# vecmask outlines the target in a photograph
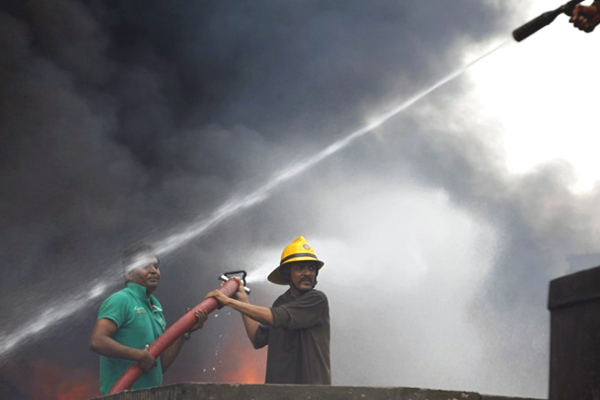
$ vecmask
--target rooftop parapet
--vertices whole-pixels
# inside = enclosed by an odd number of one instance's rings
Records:
[[[282,385],[214,384],[210,383],[183,383],[155,388],[123,392],[102,398],[106,400],[262,400],[512,400],[532,400],[534,399],[513,398],[483,395],[472,392],[449,391],[394,387],[368,387],[334,386]]]

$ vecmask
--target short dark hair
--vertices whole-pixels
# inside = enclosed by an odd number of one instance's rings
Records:
[[[145,255],[152,255],[158,258],[155,253],[154,249],[152,246],[145,243],[138,243],[129,247],[124,251],[121,259],[123,268],[126,275],[128,271],[128,267],[140,256]]]

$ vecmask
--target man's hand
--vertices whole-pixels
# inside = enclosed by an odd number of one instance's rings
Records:
[[[139,366],[144,374],[148,374],[151,370],[151,369],[157,365],[155,358],[150,354],[149,349],[149,345],[145,346],[144,350],[140,350],[139,357],[137,361]]]
[[[206,321],[207,319],[207,315],[205,311],[201,310],[197,310],[195,313],[196,320],[196,324],[191,328],[189,332],[192,332],[197,330],[201,328]]]
[[[218,302],[220,306],[226,306],[230,305],[232,299],[233,298],[241,302],[249,303],[249,300],[247,294],[244,289],[243,281],[237,277],[233,277],[230,279],[235,279],[238,283],[237,291],[233,294],[232,298],[229,297],[224,294],[219,290],[214,290],[210,292],[206,295],[206,298],[211,298],[209,297],[215,298]],[[220,285],[222,286],[225,284],[223,283]]]
[[[224,306],[228,305],[228,304],[231,299],[220,291],[221,290],[213,290],[206,295],[206,299],[211,297],[216,299],[220,306]]]
[[[238,282],[238,288],[235,294],[234,295],[235,298],[241,302],[245,303],[249,303],[249,299],[247,294],[245,290],[244,289],[244,285],[242,280],[237,277],[233,277],[234,280],[235,278]]]
[[[591,32],[600,22],[600,3],[595,3],[589,6],[578,5],[574,8],[573,13],[570,19],[571,23],[580,30],[587,32]]]

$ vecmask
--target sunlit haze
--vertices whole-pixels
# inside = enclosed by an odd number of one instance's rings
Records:
[[[594,77],[594,71],[600,63],[600,52],[596,51],[600,43],[600,35],[585,35],[567,24],[567,15],[559,15],[553,23],[523,41],[506,47],[471,69],[465,78],[471,83],[471,89],[462,100],[472,108],[476,118],[490,118],[496,120],[503,128],[501,140],[505,147],[508,168],[515,173],[523,173],[543,163],[559,159],[565,160],[573,165],[577,181],[573,188],[579,191],[589,190],[600,177],[600,160],[597,149],[600,145],[599,131],[594,117],[597,113],[597,94],[600,89],[600,81]],[[515,7],[514,22],[516,26],[541,13],[558,6],[562,3],[537,0]],[[468,47],[463,59],[467,60],[482,50],[479,44],[475,50]]]

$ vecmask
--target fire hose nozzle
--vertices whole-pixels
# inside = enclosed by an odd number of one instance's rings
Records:
[[[220,275],[218,279],[224,282],[228,282],[231,278],[235,277],[240,278],[243,284],[244,290],[247,294],[251,294],[251,289],[246,286],[246,280],[247,272],[244,270],[236,270],[238,271],[234,271],[226,272],[221,275]]]
[[[568,15],[572,15],[573,10],[577,4],[583,2],[583,0],[572,0],[554,10],[543,13],[536,18],[524,24],[512,32],[513,37],[518,43],[549,24],[559,15],[563,13]]]

